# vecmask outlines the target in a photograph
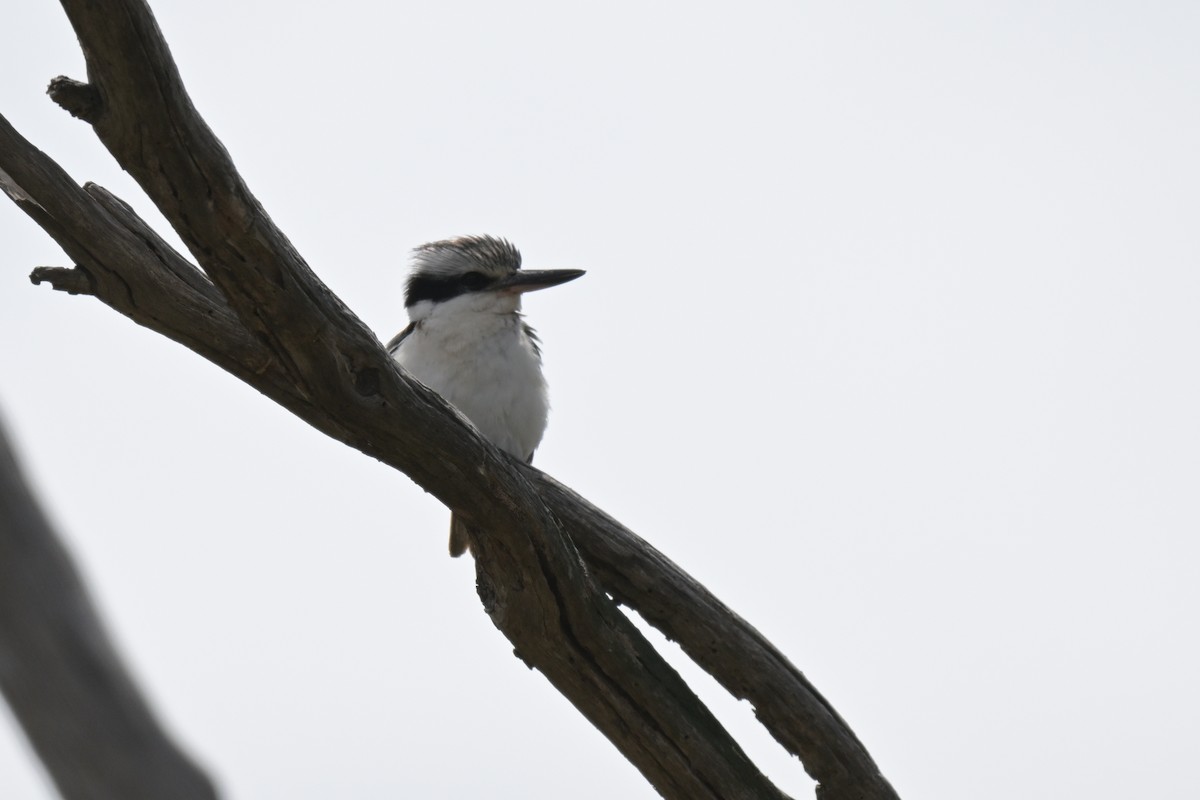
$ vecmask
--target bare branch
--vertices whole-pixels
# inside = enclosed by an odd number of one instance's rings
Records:
[[[440,398],[407,378],[383,352],[375,338],[313,274],[246,188],[224,149],[193,109],[148,8],[133,0],[98,7],[75,0],[64,1],[88,60],[89,92],[67,82],[54,98],[75,107],[75,98],[100,98],[87,114],[105,145],[161,209],[213,282],[172,251],[123,203],[95,186],[83,191],[0,119],[0,169],[8,171],[24,197],[10,196],[63,246],[89,280],[41,268],[35,275],[94,295],[125,315],[188,346],[255,387],[324,432],[403,471],[446,504],[489,532],[478,544],[479,593],[489,614],[529,664],[538,668],[668,797],[780,797],[688,688],[603,594],[638,610],[738,697],[748,698],[774,737],[801,759],[825,798],[894,798],[892,791],[857,738],[802,674],[755,631],[665,557],[569,490],[484,443]],[[117,242],[96,244],[102,231]]]
[[[0,688],[62,795],[69,800],[157,800],[168,797],[183,800],[216,800],[212,782],[170,741],[124,668],[94,610],[80,577],[26,484],[2,429],[0,429]]]
[[[675,672],[591,580],[573,548],[512,459],[478,437],[441,398],[402,375],[375,338],[309,270],[247,192],[220,148],[176,87],[162,88],[175,67],[161,63],[144,65],[158,79],[127,86],[99,79],[96,85],[105,103],[95,126],[108,131],[106,143],[172,220],[226,298],[252,339],[262,343],[270,357],[256,366],[274,379],[263,389],[320,429],[399,468],[468,519],[485,520],[489,536],[477,546],[478,585],[487,612],[526,662],[538,669],[634,763],[660,792],[669,797],[782,797]],[[146,244],[128,209],[122,209],[122,225],[91,195],[75,188],[6,125],[0,126],[0,152],[4,167],[34,202],[21,204],[97,279],[97,296],[126,313],[146,314],[159,327],[171,310],[165,306],[143,307],[142,290],[159,299],[156,289],[165,281],[192,300],[205,293],[162,264],[162,243]],[[157,38],[157,29],[143,4],[127,3],[123,14],[68,5],[94,78],[126,53],[169,55],[161,41],[130,40],[134,31]],[[71,205],[91,224],[103,219],[125,245],[111,260],[79,243],[101,238],[71,228],[69,216],[55,215],[59,200],[41,201],[48,179],[55,179]],[[128,148],[116,124],[127,104],[136,109],[137,124],[128,133],[138,144]],[[190,347],[198,326],[212,332],[211,321],[190,318],[174,335]],[[255,371],[227,360],[224,365],[256,386]],[[152,167],[123,159],[162,156]],[[212,358],[209,342],[194,348]],[[118,53],[103,52],[113,41],[121,44]]]
[[[617,601],[636,610],[644,619],[673,641],[735,697],[750,701],[760,722],[792,754],[800,758],[808,774],[818,782],[817,793],[820,798],[895,798],[895,794],[863,745],[832,706],[791,662],[757,631],[708,590],[659,551],[568,488],[541,472],[532,476],[545,501],[567,529],[571,530],[586,562],[606,591]]]

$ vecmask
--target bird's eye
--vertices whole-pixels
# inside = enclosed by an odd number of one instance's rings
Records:
[[[486,286],[489,282],[488,278],[480,272],[471,271],[463,275],[460,280],[462,286],[471,291],[477,290]]]

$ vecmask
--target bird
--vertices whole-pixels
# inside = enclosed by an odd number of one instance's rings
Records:
[[[580,269],[521,270],[521,252],[506,239],[483,235],[456,237],[424,244],[413,250],[411,271],[406,282],[404,303],[410,323],[386,345],[390,356],[412,376],[435,391],[462,413],[487,440],[516,458],[530,463],[544,435],[550,409],[538,335],[520,313],[523,294],[563,284],[586,274]],[[471,548],[471,533],[465,522],[451,511],[450,554],[456,558]]]

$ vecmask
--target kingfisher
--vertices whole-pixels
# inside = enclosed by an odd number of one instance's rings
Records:
[[[413,251],[413,265],[405,287],[405,306],[411,323],[387,344],[388,352],[401,367],[452,404],[494,445],[525,462],[530,462],[547,426],[549,409],[547,385],[543,373],[539,338],[520,312],[523,294],[563,284],[586,274],[579,269],[521,270],[521,252],[507,240],[484,235],[460,237],[421,245]],[[449,551],[456,558],[471,548],[471,533],[467,525],[452,512]]]

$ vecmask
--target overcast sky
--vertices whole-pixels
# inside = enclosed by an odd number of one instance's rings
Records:
[[[331,288],[385,340],[406,323],[401,295],[409,248],[456,233],[510,237],[530,268],[586,267],[585,279],[527,299],[525,311],[542,334],[554,412],[537,464],[602,506],[675,559],[777,644],[843,714],[904,798],[1175,797],[1192,785],[1200,735],[1200,544],[1200,5],[1190,2],[655,3],[337,3],[218,0],[154,5],[193,98],[267,209]],[[29,285],[31,267],[66,262],[53,242],[5,200],[0,221],[0,410],[135,672],[169,726],[231,798],[654,798],[648,783],[537,674],[526,669],[481,610],[469,561],[445,556],[448,512],[404,477],[324,437],[201,358],[92,301]],[[51,76],[85,77],[82,58],[60,7],[50,1],[8,7],[0,63],[0,112],[79,180],[102,183],[161,224],[89,130],[43,97]],[[811,797],[811,783],[739,706],[684,664],[685,673],[769,774],[796,797]],[[0,711],[0,797],[43,800],[53,794],[11,719]]]

